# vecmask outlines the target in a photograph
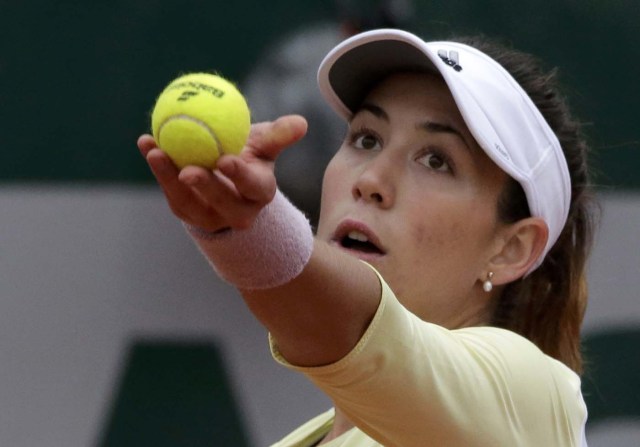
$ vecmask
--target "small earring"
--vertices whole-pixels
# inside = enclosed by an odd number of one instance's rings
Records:
[[[493,289],[493,285],[491,281],[492,278],[494,274],[493,272],[488,272],[487,277],[487,281],[486,279],[483,283],[483,290],[488,293],[489,292]]]

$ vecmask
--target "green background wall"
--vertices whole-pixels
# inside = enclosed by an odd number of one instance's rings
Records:
[[[40,0],[13,2],[0,0],[0,179],[5,182],[27,181],[147,182],[151,179],[135,148],[135,137],[148,129],[148,113],[160,88],[182,71],[217,69],[240,84],[268,43],[304,24],[334,17],[333,2],[316,0],[294,1],[225,1],[97,0],[93,2]],[[601,187],[640,188],[640,137],[634,112],[640,99],[637,77],[640,72],[640,15],[637,0],[608,0],[496,0],[474,1],[451,0],[415,1],[416,18],[412,27],[427,38],[480,32],[512,41],[516,47],[541,55],[552,66],[558,66],[577,113],[588,124],[587,131],[592,142]]]

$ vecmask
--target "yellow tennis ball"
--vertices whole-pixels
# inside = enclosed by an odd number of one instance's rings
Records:
[[[217,75],[206,73],[192,73],[180,77],[171,82],[160,94],[155,104],[151,120],[153,135],[160,149],[167,153],[179,169],[191,164],[213,169],[220,155],[240,153],[248,137],[250,129],[250,112],[244,97],[232,83]]]

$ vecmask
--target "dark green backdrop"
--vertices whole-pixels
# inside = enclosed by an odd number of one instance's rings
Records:
[[[148,128],[148,112],[158,91],[179,72],[217,69],[240,84],[266,46],[283,34],[312,21],[333,17],[332,1],[193,0],[171,1],[149,0],[96,0],[91,2],[43,0],[0,1],[0,180],[5,181],[64,181],[145,182],[151,179],[135,148],[135,137]],[[424,0],[415,2],[416,11],[415,30],[429,38],[480,32],[510,40],[518,47],[543,56],[551,66],[558,66],[578,114],[587,123],[599,174],[598,183],[609,188],[640,188],[640,134],[634,118],[640,95],[636,79],[640,71],[640,11],[635,0],[521,0],[516,2],[509,0]]]

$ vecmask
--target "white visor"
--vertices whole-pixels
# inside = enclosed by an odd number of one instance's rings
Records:
[[[434,71],[440,74],[448,86],[466,124],[478,144],[495,163],[521,185],[526,195],[531,215],[542,218],[548,227],[549,236],[544,250],[528,273],[538,267],[561,233],[568,215],[571,195],[571,184],[567,164],[557,137],[527,94],[506,70],[492,58],[474,48],[456,42],[427,42],[408,32],[392,29],[379,29],[358,34],[337,45],[323,60],[318,71],[318,82],[321,93],[338,114],[349,120],[372,88],[386,76],[399,71]]]

